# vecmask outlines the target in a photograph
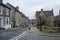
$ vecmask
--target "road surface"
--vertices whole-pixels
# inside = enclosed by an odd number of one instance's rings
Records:
[[[60,37],[54,37],[42,36],[34,34],[31,34],[29,33],[23,37],[17,40],[60,40]]]
[[[23,28],[21,28],[14,30],[6,32],[0,33],[0,40],[8,40],[22,33],[27,30],[27,27]]]

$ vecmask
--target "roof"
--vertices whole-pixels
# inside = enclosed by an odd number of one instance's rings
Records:
[[[23,13],[21,16],[25,18],[26,18],[26,17]]]
[[[53,11],[43,11],[43,13],[47,16],[53,16]],[[36,16],[38,16],[41,12],[42,11],[36,11]]]
[[[9,7],[2,3],[0,3],[0,5],[9,9],[11,9]]]
[[[13,8],[15,11],[19,12],[20,14],[23,14],[12,5],[10,3],[5,4],[10,8],[12,9]],[[8,5],[9,5],[9,6]],[[12,7],[12,8],[11,7]]]
[[[46,16],[53,16],[53,11],[43,11]]]
[[[41,12],[42,11],[36,11],[36,16],[38,16]]]

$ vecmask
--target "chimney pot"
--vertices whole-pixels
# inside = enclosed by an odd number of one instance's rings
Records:
[[[16,9],[19,10],[19,8],[20,7],[16,6]]]
[[[43,11],[43,9],[40,10]]]

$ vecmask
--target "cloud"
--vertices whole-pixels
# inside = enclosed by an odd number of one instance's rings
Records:
[[[11,0],[13,1],[9,0],[4,0],[4,3],[8,2],[15,6],[19,6],[20,10],[21,11],[27,16],[31,19],[32,18],[34,18],[36,13],[35,12],[43,8],[43,9],[47,10],[45,9],[50,10],[53,8],[54,10],[55,15],[58,15],[58,11],[60,8],[60,0]]]

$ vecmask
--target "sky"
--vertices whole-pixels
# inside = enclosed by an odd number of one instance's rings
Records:
[[[36,14],[36,11],[41,11],[41,9],[46,10],[52,10],[52,8],[55,16],[59,14],[60,6],[60,0],[3,0],[3,3],[7,4],[6,3],[8,2],[14,6],[17,7],[15,6],[19,6],[19,10],[24,13],[28,18],[29,16],[29,19],[34,19]]]

